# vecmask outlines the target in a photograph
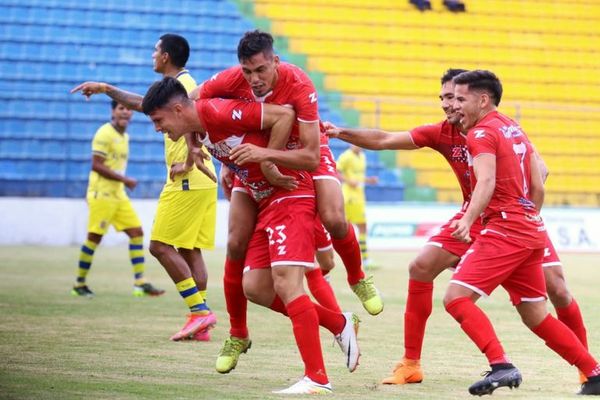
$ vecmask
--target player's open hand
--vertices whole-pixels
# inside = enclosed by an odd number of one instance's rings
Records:
[[[450,225],[450,229],[453,230],[451,234],[454,238],[463,242],[471,244],[472,240],[470,236],[470,232],[471,224],[469,224],[463,219],[458,220],[454,220]]]
[[[193,167],[186,166],[186,164],[182,162],[178,162],[180,163],[176,163],[172,164],[170,169],[169,176],[172,182],[173,182],[178,175],[182,175],[190,171]]]
[[[230,159],[234,161],[237,165],[242,165],[253,162],[258,163],[268,160],[268,149],[251,144],[242,144],[232,149],[230,153]]]
[[[271,185],[285,189],[290,191],[294,190],[298,187],[298,183],[294,177],[282,174],[279,170],[276,165],[270,162],[264,162],[260,164],[260,166],[264,176]]]
[[[323,125],[326,131],[326,135],[329,137],[333,138],[337,138],[341,132],[341,131],[342,130],[332,123],[328,121],[324,121]]]
[[[128,189],[132,190],[136,187],[138,182],[136,179],[129,177],[124,177],[124,178],[123,182]]]
[[[75,93],[79,91],[88,99],[94,94],[105,93],[106,91],[107,84],[102,82],[95,82],[89,81],[81,84],[71,89],[70,93]]]

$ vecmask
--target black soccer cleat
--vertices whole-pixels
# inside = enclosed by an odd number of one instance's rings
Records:
[[[587,381],[583,383],[580,390],[577,394],[580,395],[600,395],[600,376],[595,376],[593,377],[589,377]]]
[[[88,288],[89,287],[85,285],[83,286],[75,286],[71,291],[71,295],[75,296],[91,298],[94,297],[94,293]]]
[[[493,393],[493,391],[500,387],[518,388],[522,381],[522,377],[520,371],[511,364],[503,364],[498,366],[494,365],[491,371],[485,372],[485,378],[475,383],[469,387],[469,394],[480,396]]]

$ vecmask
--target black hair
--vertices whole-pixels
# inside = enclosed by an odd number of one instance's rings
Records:
[[[118,104],[119,104],[116,100],[112,100],[111,103],[111,109],[114,110],[115,110]]]
[[[496,106],[499,106],[503,92],[502,85],[498,77],[493,72],[485,70],[474,70],[472,71],[464,72],[455,77],[454,80],[455,84],[467,84],[470,91],[471,90],[482,90],[488,93]]]
[[[258,30],[246,32],[239,42],[237,50],[238,60],[242,62],[249,59],[255,55],[262,52],[266,57],[270,56],[274,53],[273,46],[273,38],[271,34]]]
[[[152,84],[144,96],[142,103],[142,109],[144,114],[148,115],[168,104],[173,98],[183,98],[185,101],[189,99],[186,91],[183,85],[176,79],[172,77],[164,77],[161,81],[157,81]]]
[[[448,82],[452,80],[454,77],[464,72],[468,71],[464,69],[457,69],[449,68],[444,74],[441,78],[441,84],[443,85]]]
[[[161,42],[160,44],[160,48],[163,53],[168,53],[172,64],[178,68],[184,68],[189,58],[190,52],[189,42],[182,36],[176,34],[168,33],[160,37]]]

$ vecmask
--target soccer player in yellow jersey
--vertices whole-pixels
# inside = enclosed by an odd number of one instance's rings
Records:
[[[204,155],[205,161],[202,171],[195,166],[193,157],[188,157],[188,146],[192,144],[186,137],[173,142],[165,134],[165,157],[167,168],[167,180],[160,196],[151,237],[150,252],[156,257],[172,279],[190,311],[187,322],[181,330],[171,337],[172,340],[192,339],[199,340],[210,340],[209,329],[216,325],[216,318],[206,304],[207,271],[201,249],[213,249],[216,220],[217,189],[214,166],[207,153],[199,149]],[[166,76],[176,77],[189,92],[196,87],[196,83],[185,68],[190,52],[189,45],[186,39],[176,34],[165,34],[160,37],[152,54],[154,71]],[[103,82],[86,82],[74,88],[72,92],[81,91],[84,96],[103,93],[137,111],[142,111],[141,107],[143,96],[125,91]]]
[[[129,137],[126,130],[132,115],[129,109],[113,100],[111,122],[103,125],[97,130],[92,143],[92,169],[89,176],[89,182],[87,192],[87,200],[89,208],[88,230],[87,239],[81,248],[76,284],[72,290],[72,295],[86,297],[93,297],[93,293],[86,284],[86,278],[91,266],[95,250],[103,236],[111,225],[118,231],[123,231],[130,237],[129,252],[134,274],[134,295],[139,296],[149,295],[156,296],[163,294],[164,290],[158,289],[144,280],[144,270],[143,233],[140,221],[126,193],[125,188],[134,189],[137,183],[135,179],[125,175],[129,151]]]
[[[365,183],[373,184],[377,183],[377,177],[366,177],[366,158],[364,153],[360,147],[353,145],[341,154],[337,161],[337,168],[342,180],[342,190],[344,198],[344,205],[347,218],[350,222],[357,226],[359,233],[359,241],[363,263],[366,268],[374,266],[368,256],[367,241],[366,214],[365,210],[366,206],[366,199],[364,187]]]

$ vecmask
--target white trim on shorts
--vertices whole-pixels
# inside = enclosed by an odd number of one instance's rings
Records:
[[[297,118],[298,121],[304,123],[310,123],[319,122],[319,119],[315,120],[307,121],[309,120],[304,120],[300,118]]]
[[[485,298],[489,297],[485,292],[478,288],[474,286],[458,280],[453,279],[449,281],[449,283],[453,283],[467,288]]]
[[[442,243],[431,241],[429,241],[424,244],[426,245],[430,245],[435,247],[442,248],[443,250],[443,245]]]
[[[247,195],[250,195],[247,189],[246,189],[242,187],[233,187],[232,189],[232,193],[234,192],[238,192],[243,193]]]
[[[542,267],[544,268],[558,266],[562,266],[562,262],[558,261],[553,261],[555,262],[542,263]]]
[[[546,300],[546,297],[542,296],[541,297],[537,297],[533,298],[524,297],[520,298],[520,301],[523,302],[528,302],[530,303],[544,301]]]
[[[276,262],[272,262],[271,264],[271,268],[277,267],[288,266],[300,266],[309,268],[313,268],[315,267],[314,262],[310,262],[292,261],[278,261]]]
[[[315,175],[317,176],[312,176],[312,179],[315,180],[325,180],[327,179],[332,180],[336,182],[341,185],[341,183],[338,178],[335,177],[330,175]]]
[[[315,249],[319,252],[324,252],[329,250],[333,248],[333,246],[334,245],[330,244],[329,245],[325,247]]]

